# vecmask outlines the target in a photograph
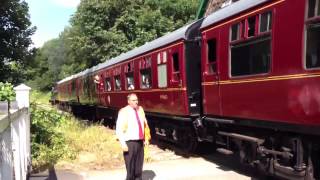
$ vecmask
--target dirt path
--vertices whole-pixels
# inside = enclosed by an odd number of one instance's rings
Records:
[[[227,180],[225,179],[236,180],[248,180],[253,178],[246,175],[242,172],[237,172],[238,165],[234,164],[234,160],[218,154],[210,154],[206,156],[191,155],[181,154],[168,149],[162,149],[155,145],[150,145],[149,150],[149,154],[152,161],[144,163],[143,180],[195,180],[199,179],[203,180],[216,179]],[[125,179],[126,171],[124,165],[119,166],[121,167],[111,170],[91,170],[79,172],[75,172],[84,180],[103,180],[108,179],[112,180]]]

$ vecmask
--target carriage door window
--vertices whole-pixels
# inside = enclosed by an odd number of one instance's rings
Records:
[[[131,62],[127,64],[125,68],[126,84],[126,89],[129,90],[133,90],[135,89],[134,84],[133,66],[133,62]]]
[[[158,86],[159,88],[163,88],[167,87],[167,69],[166,58],[165,60],[163,56],[160,55],[163,53],[158,53],[157,58],[157,68],[158,82]]]
[[[305,65],[307,69],[318,68],[320,67],[320,19],[319,21],[320,15],[320,0],[308,0],[308,16],[306,22],[306,60]]]
[[[207,41],[207,54],[208,52],[207,56],[208,60],[207,69],[208,67],[207,71],[210,75],[211,74],[216,72],[217,64],[216,66],[217,54],[217,44],[216,39],[211,39]]]
[[[247,20],[248,26],[248,31],[247,33],[248,37],[252,37],[255,36],[256,19],[256,17],[254,16],[247,19],[249,20]]]
[[[271,30],[272,18],[272,14],[271,12],[267,12],[260,15],[260,17],[259,32],[262,33],[267,32]]]
[[[116,91],[120,91],[121,89],[121,80],[120,75],[116,76],[114,78],[115,85],[115,89]]]
[[[105,81],[105,91],[111,91],[111,78],[106,78]]]
[[[140,88],[143,89],[147,89],[152,88],[152,79],[151,62],[151,57],[147,57],[140,61]]]
[[[180,79],[180,71],[179,58],[179,54],[180,53],[176,52],[172,54],[172,59],[173,69],[172,73],[173,77],[172,79],[175,81],[179,81]]]

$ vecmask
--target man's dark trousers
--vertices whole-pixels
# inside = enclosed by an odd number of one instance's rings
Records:
[[[143,141],[141,140],[129,140],[131,141],[126,141],[126,143],[128,147],[128,152],[124,152],[124,157],[127,173],[127,175],[126,180],[133,180],[137,179],[141,180],[142,178],[142,172],[144,156]]]

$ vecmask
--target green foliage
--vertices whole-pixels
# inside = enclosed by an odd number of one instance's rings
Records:
[[[72,28],[77,31],[72,38],[71,45],[77,52],[76,57],[82,61],[86,62],[87,67],[90,67],[134,48],[142,45],[146,42],[153,40],[184,25],[194,19],[198,4],[198,0],[164,0],[160,1],[156,0],[128,0],[120,1],[116,0],[102,1],[95,1],[85,0],[80,3],[78,10],[71,20]]]
[[[14,100],[16,95],[12,84],[5,82],[7,83],[0,82],[0,101],[5,101],[10,102]]]
[[[36,56],[28,69],[34,78],[27,84],[33,88],[43,90],[50,90],[56,81],[109,59],[162,36],[169,32],[179,28],[195,19],[195,16],[199,0],[120,0],[102,0],[98,1],[86,0],[82,0],[76,12],[71,20],[71,27],[67,27],[60,35],[57,39],[50,40],[40,49],[36,52]]]
[[[69,114],[58,112],[57,110],[41,104],[37,105],[33,103],[31,105],[31,140],[32,166],[35,171],[40,170],[55,165],[59,166],[60,164],[67,163],[83,167],[88,169],[88,161],[83,162],[79,156],[91,155],[92,159],[90,159],[93,168],[100,166],[109,168],[114,167],[115,163],[118,166],[123,164],[123,161],[121,148],[115,137],[113,130],[108,130],[104,127],[99,125],[92,125],[88,126],[82,123]],[[90,157],[86,157],[87,160]]]
[[[28,14],[28,6],[25,1],[15,0],[1,0],[0,3],[0,42],[0,76],[2,81],[6,81],[11,82],[15,84],[22,81],[24,73],[22,70],[33,51],[28,49],[29,46],[32,42],[30,37],[34,33],[35,29],[34,27],[30,27],[31,25],[30,18]]]
[[[64,124],[71,119],[71,116],[66,115],[58,113],[56,110],[52,109],[50,110],[42,108],[34,104],[31,104],[31,140],[32,158],[33,168],[36,169],[53,166],[59,159],[68,158],[75,158],[75,155],[72,150],[66,144],[66,139],[61,129]]]
[[[32,88],[30,98],[30,102],[36,104],[47,105],[51,104],[49,102],[51,94],[51,92],[50,91],[42,92],[44,91],[34,90]]]

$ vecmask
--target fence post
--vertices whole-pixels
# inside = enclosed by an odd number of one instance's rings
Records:
[[[17,180],[22,179],[20,180],[25,180],[31,168],[31,162],[30,139],[30,126],[29,95],[31,88],[23,84],[22,84],[14,88],[16,95],[16,100],[18,108],[21,114],[18,119],[12,122],[12,126],[13,130],[12,132],[13,150],[15,174],[15,179]]]
[[[22,107],[27,107],[28,109],[29,105],[29,93],[31,89],[31,88],[25,85],[26,84],[22,84],[14,88],[15,92],[16,90],[16,99],[19,109],[24,108]]]

